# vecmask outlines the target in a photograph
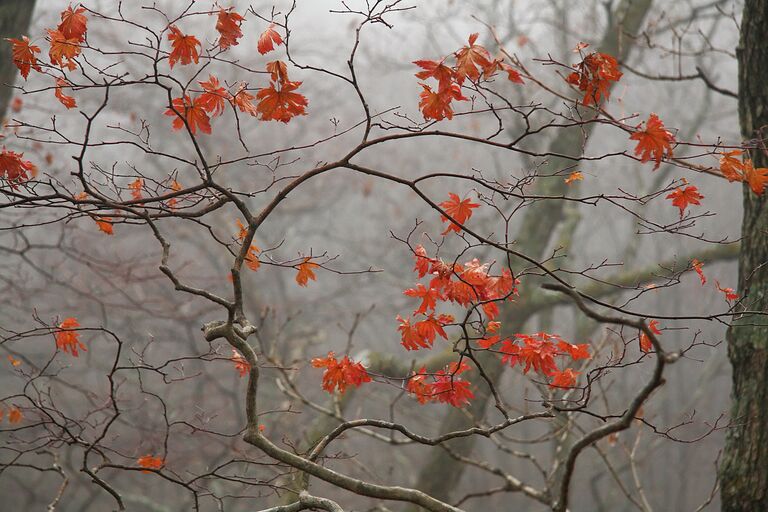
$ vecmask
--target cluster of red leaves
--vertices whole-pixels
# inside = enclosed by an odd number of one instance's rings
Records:
[[[404,319],[398,315],[401,344],[408,350],[417,350],[421,348],[430,348],[437,336],[447,339],[444,327],[454,322],[452,315],[439,314],[435,311],[438,301],[454,303],[464,307],[479,304],[489,320],[495,319],[499,312],[497,301],[511,298],[517,293],[516,286],[519,282],[512,275],[508,269],[504,269],[500,276],[491,276],[488,272],[488,265],[482,264],[476,258],[462,265],[445,263],[441,260],[428,257],[425,249],[420,245],[415,248],[416,263],[414,268],[420,280],[429,273],[432,277],[427,287],[420,283],[415,287],[404,291],[405,295],[422,300],[419,306],[413,313],[414,318]],[[415,321],[418,316],[423,316],[423,320]]]
[[[652,160],[656,162],[654,170],[658,168],[663,158],[671,158],[673,154],[672,144],[676,142],[672,133],[665,129],[664,124],[655,113],[651,113],[648,119],[645,123],[645,129],[641,130],[639,125],[636,131],[630,135],[630,139],[639,141],[635,149],[635,154],[640,156],[641,162],[646,162]]]
[[[575,386],[576,377],[580,373],[568,368],[561,370],[558,366],[555,358],[561,356],[569,358],[574,361],[591,358],[589,350],[589,344],[572,344],[565,341],[558,335],[544,332],[530,334],[516,334],[511,338],[501,340],[499,335],[480,340],[478,344],[481,348],[488,349],[501,342],[499,351],[502,355],[502,361],[513,366],[519,365],[524,366],[523,373],[527,373],[532,368],[538,373],[551,379],[550,386],[566,388]]]
[[[736,157],[743,155],[743,151],[739,150],[730,151],[722,153],[719,161],[721,174],[731,182],[735,181],[746,182],[752,191],[758,195],[762,195],[768,183],[768,168],[755,168],[751,159],[746,158],[743,161]]]
[[[358,387],[363,383],[370,382],[371,379],[366,370],[361,363],[352,361],[345,355],[340,361],[335,357],[334,352],[329,352],[326,358],[315,358],[311,360],[312,366],[316,368],[326,368],[322,378],[323,382],[323,389],[331,393],[336,389],[343,394],[348,386]]]
[[[474,208],[479,207],[479,204],[474,203],[469,199],[461,200],[459,196],[453,193],[449,193],[449,199],[438,205],[451,217],[441,216],[442,222],[449,222],[448,226],[442,234],[444,235],[452,231],[457,232],[461,232],[461,227],[471,216]]]
[[[219,44],[221,50],[226,50],[232,46],[238,45],[238,39],[243,36],[241,25],[245,18],[230,8],[231,9],[220,9],[217,19],[216,28],[220,35]]]
[[[56,347],[61,350],[69,353],[74,357],[78,357],[79,353],[78,350],[87,351],[86,347],[82,343],[79,338],[80,334],[76,330],[80,325],[76,318],[68,317],[63,320],[61,324],[59,324],[58,329],[55,333],[55,339]]]
[[[19,408],[13,405],[8,408],[7,413],[8,421],[10,424],[14,424],[19,423],[23,419],[23,415]],[[0,420],[1,422],[6,413],[6,410],[0,406]]]
[[[685,188],[679,187],[671,193],[666,196],[667,199],[672,199],[672,205],[679,208],[681,220],[683,218],[686,208],[690,205],[701,205],[700,200],[705,197],[699,193],[696,186],[686,186]]]
[[[235,368],[239,374],[240,377],[242,377],[249,374],[251,367],[250,363],[235,349],[233,347],[231,360],[234,364]]]
[[[18,153],[8,150],[4,146],[0,152],[0,178],[5,179],[14,188],[19,184],[24,182],[35,176],[37,172],[36,166],[29,161],[22,159],[24,153]]]
[[[136,463],[141,467],[146,469],[141,472],[146,473],[152,473],[148,470],[158,470],[162,468],[165,463],[163,459],[159,457],[148,454],[138,458]]]
[[[721,287],[718,281],[716,281],[716,286],[718,290],[724,294],[726,300],[729,302],[739,299],[739,296],[734,289],[729,287],[724,287],[726,288]]]
[[[644,332],[640,330],[639,340],[640,350],[646,353],[650,352],[653,348],[652,342],[649,336]],[[653,318],[648,324],[648,328],[653,334],[658,336],[662,334],[658,327],[659,322]]]
[[[717,290],[724,294],[726,300],[729,302],[736,300],[740,298],[739,294],[732,288],[728,287],[721,287],[720,283],[716,279],[715,283]],[[700,280],[702,287],[707,281],[707,279],[703,272],[703,263],[697,259],[693,259],[691,262],[691,268],[697,273]]]
[[[428,84],[420,83],[423,89],[420,95],[421,99],[419,106],[426,121],[431,120],[453,119],[453,109],[451,104],[453,100],[461,101],[469,99],[462,95],[461,90],[462,85],[466,79],[476,83],[482,78],[487,80],[494,76],[499,70],[507,71],[509,81],[522,84],[522,79],[517,71],[502,60],[492,58],[486,47],[476,44],[479,34],[475,33],[469,36],[468,44],[452,54],[454,65],[450,66],[446,62],[450,56],[444,58],[439,61],[423,60],[413,62],[423,70],[414,75],[421,80],[435,79],[438,83],[436,92]]]
[[[406,388],[409,393],[415,396],[419,403],[423,404],[430,402],[447,403],[455,407],[463,407],[475,396],[470,388],[470,383],[458,376],[471,368],[465,363],[459,363],[453,362],[445,368],[431,375],[427,373],[425,366],[410,376]]]
[[[585,94],[581,102],[585,105],[599,105],[603,99],[607,101],[609,97],[611,82],[617,82],[623,74],[619,71],[617,61],[613,56],[598,52],[592,52],[584,57],[581,62],[575,65],[575,71],[569,74],[566,79],[568,83],[578,87]],[[582,44],[576,47],[579,52],[588,45]]]

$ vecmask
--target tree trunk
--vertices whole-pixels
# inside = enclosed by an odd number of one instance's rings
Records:
[[[729,430],[720,469],[722,510],[726,512],[763,512],[768,510],[768,320],[765,316],[743,314],[735,319],[727,334],[729,357],[733,370],[732,407],[731,411],[734,427]],[[755,167],[768,167],[768,153],[765,140],[768,133],[768,46],[765,39],[768,32],[768,3],[764,0],[746,0],[742,17],[741,36],[738,50],[739,70],[739,113],[742,136],[746,140],[756,140],[758,148],[750,151]],[[742,242],[739,264],[739,288],[745,309],[765,311],[768,306],[768,192],[758,197],[745,184],[743,194]]]
[[[9,38],[19,38],[28,31],[36,0],[0,0],[0,112],[3,116],[7,111],[8,105],[13,93],[12,87],[15,81],[17,69],[12,60],[11,45],[4,39]]]
[[[563,201],[534,204],[527,209],[526,217],[516,239],[515,249],[531,257],[540,258],[546,251],[553,235],[563,219]],[[631,46],[631,37],[639,31],[653,0],[623,0],[614,11],[611,24],[606,30],[599,51],[617,56],[621,60],[626,60]],[[416,488],[441,500],[449,500],[451,492],[457,487],[466,465],[458,463],[444,450],[434,450],[419,474]],[[466,429],[468,422],[467,416],[481,419],[491,397],[487,386],[478,386],[476,396],[466,409],[449,411],[443,423],[443,431]],[[592,131],[593,125],[588,123],[582,127],[569,128],[561,131],[549,148],[552,153],[579,156],[583,150],[585,139]],[[485,354],[477,354],[487,375],[492,381],[497,382],[504,368],[497,356]],[[563,180],[543,180],[538,183],[534,194],[555,196],[566,193],[568,189]],[[469,455],[474,445],[475,437],[471,436],[451,441],[447,444],[455,451],[463,455]],[[523,328],[525,320],[518,311],[512,311],[503,318],[505,329],[516,332]],[[573,165],[574,160],[553,157],[542,170],[544,174]],[[529,289],[520,293],[523,301],[535,290]],[[584,119],[590,118],[590,111],[584,110]],[[407,510],[418,510],[412,506]]]

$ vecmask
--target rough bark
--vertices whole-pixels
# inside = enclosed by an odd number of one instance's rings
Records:
[[[563,219],[563,202],[556,201],[532,205],[528,210],[523,225],[516,238],[515,249],[531,257],[541,258],[549,247],[551,238]],[[651,6],[652,0],[622,0],[612,17],[613,23],[607,28],[599,50],[625,60],[631,49],[631,36],[637,34]],[[421,471],[415,487],[438,499],[447,500],[460,481],[465,465],[457,463],[445,450],[434,450]],[[443,430],[448,431],[466,428],[468,421],[467,416],[478,418],[483,416],[491,397],[487,387],[480,386],[470,406],[463,410],[449,411],[443,424]],[[582,127],[563,130],[549,147],[551,153],[580,156],[586,138],[591,133],[592,125],[588,124]],[[541,180],[534,194],[555,196],[566,193],[566,186],[562,180]],[[498,357],[480,357],[486,373],[492,381],[497,381],[504,369]],[[463,455],[469,455],[476,439],[469,437],[451,442],[450,446],[454,451]],[[521,330],[526,319],[514,313],[503,323],[512,333]],[[551,158],[543,173],[561,169],[573,164],[573,160],[562,158]],[[589,112],[585,111],[584,118],[589,119]]]
[[[35,0],[0,0],[0,111],[4,116],[7,111],[8,105],[13,93],[12,87],[16,79],[17,69],[12,60],[11,45],[4,39],[9,38],[17,38],[27,34],[35,4]]]
[[[733,370],[732,407],[731,412],[735,426],[729,430],[720,469],[722,511],[727,512],[762,512],[768,510],[768,320],[765,316],[744,314],[735,319],[728,333],[728,354]],[[739,113],[742,136],[746,140],[756,140],[758,148],[750,151],[755,167],[768,167],[768,152],[765,147],[768,136],[768,46],[765,41],[768,30],[768,3],[764,0],[745,0],[738,53],[739,67]],[[742,243],[739,264],[739,292],[745,297],[744,308],[765,311],[768,307],[768,193],[758,197],[745,185],[743,195]]]

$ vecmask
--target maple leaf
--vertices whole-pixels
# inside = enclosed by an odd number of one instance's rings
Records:
[[[297,266],[298,272],[295,279],[298,284],[303,287],[307,286],[310,279],[316,282],[316,276],[313,269],[319,267],[319,265],[310,261],[312,259],[308,257],[302,263]]]
[[[691,261],[691,265],[694,270],[698,275],[703,286],[706,283],[707,279],[703,273],[702,266],[703,268],[703,263],[697,259],[694,259]]]
[[[462,407],[470,402],[474,395],[470,388],[471,383],[457,376],[470,369],[466,363],[460,363],[452,362],[446,369],[438,371],[435,377],[435,381],[431,387],[432,400],[442,403],[447,403],[455,407]]]
[[[427,341],[430,347],[432,345],[437,335],[447,340],[447,334],[443,328],[444,324],[452,322],[454,318],[443,315],[437,318],[432,313],[424,320],[420,321],[415,324],[415,328],[421,338]]]
[[[733,301],[739,299],[739,295],[735,291],[733,288],[727,288],[729,287],[723,288],[721,287],[719,281],[716,280],[716,285],[717,289],[723,293],[727,301]]]
[[[680,218],[683,218],[686,208],[690,205],[701,205],[700,200],[704,198],[704,196],[698,193],[698,190],[696,186],[688,186],[684,188],[679,187],[673,192],[666,196],[667,199],[672,199],[672,204],[680,209]]]
[[[55,93],[55,97],[68,109],[74,108],[77,106],[75,98],[64,94],[62,90],[64,86],[65,87],[69,87],[71,85],[66,80],[61,78],[57,78],[56,81]]]
[[[187,94],[182,98],[175,98],[172,103],[173,107],[168,109],[164,115],[175,117],[172,124],[173,130],[181,130],[185,125],[185,119],[191,133],[195,134],[198,128],[204,133],[209,134],[211,133],[210,119],[199,96],[193,102]]]
[[[237,240],[241,241],[245,239],[248,233],[248,229],[247,228],[242,222],[239,218],[238,220],[237,218],[236,223],[238,227],[238,231]]]
[[[401,334],[401,345],[407,350],[418,350],[421,348],[430,348],[432,345],[422,338],[421,334],[417,331],[415,327],[410,324],[410,319],[403,319],[399,314],[396,319],[399,323],[398,330]]]
[[[582,372],[577,372],[570,368],[567,368],[562,371],[555,371],[551,374],[552,380],[549,387],[558,388],[571,388],[576,386],[577,377]]]
[[[768,182],[768,168],[756,168],[754,167],[751,159],[744,159],[744,179],[748,184],[751,190],[757,195],[762,195]]]
[[[225,50],[232,46],[238,45],[238,39],[242,37],[241,24],[245,18],[241,15],[231,9],[220,9],[217,19],[216,28],[220,35],[219,41],[219,45],[222,50]]]
[[[175,192],[178,192],[182,190],[182,186],[177,180],[173,180],[170,185],[170,189]],[[174,197],[169,199],[167,203],[167,207],[172,209],[176,207],[178,203],[178,198]]]
[[[131,195],[134,200],[140,200],[142,197],[142,190],[144,186],[144,181],[142,178],[138,178],[128,185],[131,191]]]
[[[58,31],[61,32],[66,39],[73,39],[79,42],[84,42],[87,29],[87,17],[83,14],[86,10],[82,7],[78,7],[75,11],[71,5],[60,14],[61,21],[57,28]]]
[[[734,150],[727,152],[722,152],[719,160],[720,170],[723,176],[727,178],[729,182],[738,181],[743,181],[744,177],[743,178],[744,165],[741,160],[735,157],[742,155],[743,151],[739,150]]]
[[[271,80],[277,83],[282,84],[288,82],[287,66],[284,62],[277,60],[279,61],[271,61],[266,64],[266,69],[270,74]]]
[[[18,407],[12,406],[8,412],[8,421],[12,424],[20,423],[23,418],[23,415]]]
[[[638,130],[634,133],[630,135],[630,139],[639,141],[634,151],[636,155],[640,155],[641,162],[646,162],[653,159],[656,163],[654,170],[658,168],[663,158],[671,158],[673,154],[672,145],[676,141],[671,132],[666,130],[663,123],[655,113],[651,113],[645,124],[645,130]]]
[[[316,368],[326,368],[323,377],[323,389],[332,394],[334,389],[338,389],[339,393],[343,394],[348,386],[359,387],[361,384],[372,381],[366,370],[361,363],[352,361],[346,355],[339,362],[335,357],[334,352],[329,352],[326,358],[315,358],[311,360],[312,366]]]
[[[22,36],[22,39],[6,38],[12,45],[12,60],[19,70],[22,77],[26,80],[31,69],[41,72],[41,69],[35,54],[40,53],[40,48],[32,44],[27,36]]]
[[[9,182],[14,189],[18,184],[28,180],[35,176],[37,172],[36,166],[29,161],[21,159],[25,154],[7,150],[4,146],[0,152],[0,178],[3,178]]]
[[[52,64],[69,70],[73,70],[77,67],[75,59],[81,52],[80,40],[73,38],[67,38],[59,30],[47,30],[50,45],[49,52],[49,58]]]
[[[242,84],[239,88],[238,92],[232,97],[233,104],[242,112],[247,113],[255,117],[258,115],[258,109],[251,101],[256,98],[246,91],[246,84]]]
[[[256,96],[259,101],[257,108],[262,120],[273,120],[287,123],[294,117],[300,115],[306,115],[305,109],[308,105],[308,100],[302,94],[294,92],[302,83],[286,81],[280,85],[280,90],[276,89],[274,82],[270,86],[259,91]]]
[[[94,219],[97,225],[99,230],[108,235],[113,235],[113,226],[111,217],[95,217]]]
[[[258,258],[258,253],[260,250],[257,246],[251,245],[245,257],[245,262],[249,269],[253,271],[257,271],[260,267],[261,264]]]
[[[208,81],[202,82],[198,82],[204,91],[198,98],[197,101],[202,108],[212,116],[218,116],[223,113],[226,105],[226,101],[230,99],[230,95],[226,88],[220,85],[219,81],[214,75],[209,75]]]
[[[422,301],[419,307],[415,312],[415,314],[426,313],[428,309],[434,311],[436,305],[436,300],[440,299],[441,297],[439,290],[432,288],[426,288],[423,284],[419,283],[416,288],[408,289],[402,293],[407,296],[421,299]]]
[[[467,78],[473,81],[479,80],[481,74],[477,67],[484,69],[492,65],[492,60],[489,53],[483,46],[475,44],[479,36],[478,32],[469,35],[468,44],[455,53],[457,63],[456,68],[456,81],[460,84]]]
[[[237,350],[233,348],[231,360],[234,364],[235,368],[238,372],[241,378],[246,375],[248,375],[251,369],[251,366],[248,362]]]
[[[421,278],[425,276],[429,271],[430,265],[433,261],[427,255],[426,251],[422,245],[417,245],[414,251],[415,264],[414,271],[418,272],[418,277]]]
[[[453,69],[446,65],[444,60],[439,61],[421,60],[412,62],[424,70],[419,72],[414,75],[420,79],[425,80],[432,77],[438,81],[438,91],[444,91],[451,87],[452,82],[455,76],[455,73]]]
[[[564,179],[564,182],[568,185],[576,181],[582,181],[583,179],[583,175],[581,172],[577,171],[573,171],[568,177]]]
[[[502,362],[510,364],[510,366],[521,365],[525,365],[523,372],[525,374],[532,368],[537,372],[545,375],[549,375],[558,370],[554,358],[557,354],[557,349],[552,340],[559,340],[559,337],[545,333],[537,333],[532,335],[522,334],[515,334],[515,338],[523,342],[523,346],[518,345],[511,340],[505,340],[500,350],[505,354],[502,358]]]
[[[275,45],[280,46],[283,42],[281,35],[275,30],[275,24],[271,23],[267,29],[261,34],[258,40],[257,47],[259,53],[263,55],[274,50]]]
[[[650,352],[653,348],[653,344],[649,336],[643,331],[641,331],[639,339],[640,349],[641,351],[646,353]],[[648,325],[649,329],[656,335],[661,335],[662,333],[658,328],[658,320],[652,319]]]
[[[187,65],[193,62],[197,64],[199,60],[199,56],[198,47],[202,48],[201,44],[195,36],[183,34],[175,25],[171,25],[168,40],[171,42],[172,50],[169,56],[169,64],[172,69],[176,62],[180,61],[182,65]]]
[[[499,335],[494,335],[494,336],[483,338],[477,340],[478,346],[484,349],[487,349],[500,342],[501,340]]]
[[[158,470],[162,468],[165,463],[162,458],[151,455],[148,454],[138,458],[137,462],[140,467],[145,468],[141,473],[152,473],[148,470]]]
[[[467,199],[461,200],[459,196],[453,193],[449,193],[450,199],[438,204],[448,216],[442,215],[440,219],[444,222],[449,221],[449,217],[453,220],[442,234],[444,235],[452,231],[460,232],[461,228],[472,215],[472,209],[479,207],[480,204],[472,203],[471,199]]]
[[[558,348],[565,353],[567,353],[573,360],[588,359],[592,358],[589,352],[589,344],[581,344],[575,345],[564,341],[560,341],[557,345]]]
[[[496,321],[492,321],[488,323],[487,327],[487,331],[493,333],[497,332],[501,326],[501,322]]]
[[[578,87],[584,94],[582,101],[583,105],[598,104],[604,99],[609,100],[611,82],[617,82],[623,75],[618,69],[618,63],[613,56],[599,52],[595,52],[586,56],[576,67],[577,71],[570,73],[566,79],[567,82]]]
[[[79,334],[76,330],[80,325],[76,318],[68,317],[63,320],[61,324],[59,324],[58,329],[55,333],[55,337],[56,347],[64,352],[70,353],[74,358],[79,356],[78,348],[83,351],[87,351],[86,347],[79,341]]]
[[[453,82],[447,89],[434,92],[427,84],[420,84],[423,89],[420,95],[421,99],[419,105],[425,120],[432,119],[438,121],[442,120],[446,118],[450,120],[453,116],[453,112],[451,104],[452,100],[457,100],[462,101],[468,99],[461,94],[460,86]]]

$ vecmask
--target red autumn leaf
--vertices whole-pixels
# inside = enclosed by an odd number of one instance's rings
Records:
[[[316,276],[313,269],[319,267],[319,265],[310,261],[312,258],[305,258],[304,262],[300,263],[297,267],[298,272],[295,278],[296,281],[300,286],[305,287],[308,285],[308,281],[311,280],[316,281]]]
[[[560,341],[557,345],[558,348],[565,353],[567,353],[573,360],[588,359],[592,358],[589,352],[589,344],[581,344],[575,345],[564,341]]]
[[[232,356],[231,360],[234,364],[235,368],[238,372],[241,378],[249,373],[251,369],[251,366],[248,362],[237,350],[233,348],[232,351]]]
[[[487,349],[491,347],[501,341],[499,334],[494,336],[483,338],[477,340],[478,346],[484,349]],[[493,323],[495,322],[490,322]]]
[[[415,314],[425,314],[429,310],[434,311],[436,304],[436,300],[440,299],[441,295],[439,291],[433,288],[426,288],[423,284],[419,283],[416,288],[408,289],[403,292],[406,296],[422,299],[422,301],[419,307],[415,312]]]
[[[21,361],[15,358],[11,355],[9,354],[7,357],[9,361],[13,367],[17,367],[21,365]]]
[[[12,56],[13,62],[19,70],[22,77],[26,80],[31,69],[34,69],[40,73],[41,69],[35,54],[40,53],[40,48],[32,44],[27,36],[22,36],[22,39],[6,38],[12,45]]]
[[[4,146],[0,152],[0,177],[6,180],[14,187],[19,184],[30,179],[36,175],[37,171],[36,166],[29,161],[21,159],[25,154],[7,150]]]
[[[69,70],[73,70],[77,67],[75,59],[81,52],[80,40],[73,38],[67,38],[59,30],[47,30],[48,36],[50,42],[49,57],[52,64]]]
[[[162,458],[151,455],[145,455],[137,459],[137,464],[141,467],[146,469],[141,472],[146,473],[151,473],[152,471],[147,470],[158,470],[162,468],[165,464]]]
[[[86,10],[82,7],[78,7],[75,11],[71,5],[64,11],[60,13],[61,21],[57,28],[57,30],[63,34],[66,39],[73,39],[78,42],[82,42],[85,40],[85,36],[87,29],[87,17],[83,14]]]
[[[743,151],[739,150],[733,150],[731,151],[722,153],[719,162],[721,174],[727,178],[729,182],[738,181],[743,181],[744,179],[743,173],[744,169],[744,165],[741,160],[735,157],[742,155]]]
[[[142,178],[138,178],[129,184],[129,190],[131,191],[131,195],[134,200],[140,200],[142,197],[142,190],[144,185],[144,181]]]
[[[470,388],[471,384],[458,376],[470,367],[465,363],[458,364],[454,362],[432,376],[433,382],[427,382],[428,376],[424,367],[409,377],[406,388],[409,393],[415,396],[420,403],[434,402],[447,403],[455,407],[463,407],[475,396]]]
[[[258,108],[251,102],[256,98],[246,90],[246,85],[242,84],[239,88],[238,92],[232,97],[232,103],[242,112],[247,113],[255,117],[258,115]]]
[[[11,110],[15,113],[17,113],[21,111],[23,107],[23,101],[21,97],[17,96],[15,96],[11,102]]]
[[[444,222],[449,221],[449,217],[453,220],[446,229],[442,234],[444,235],[452,231],[459,232],[462,230],[460,225],[464,225],[473,213],[472,209],[479,207],[480,204],[472,203],[471,199],[467,199],[461,200],[459,196],[453,193],[449,193],[450,199],[438,204],[448,216],[442,215],[440,219]]]
[[[640,156],[641,162],[646,162],[653,159],[656,163],[654,170],[658,168],[663,158],[671,158],[673,154],[672,145],[676,140],[670,131],[666,130],[663,123],[656,114],[652,113],[646,122],[644,130],[638,130],[630,136],[630,139],[639,141],[635,149],[635,154]]]
[[[551,374],[552,380],[550,383],[550,387],[557,388],[571,388],[575,386],[577,381],[577,377],[582,372],[577,372],[570,368],[566,368],[564,371],[555,371]]]
[[[94,219],[98,227],[98,229],[108,235],[113,235],[113,225],[111,221],[113,219],[110,217],[95,217]]]
[[[277,60],[279,61],[271,61],[266,64],[266,69],[270,74],[271,80],[279,84],[283,84],[289,81],[288,80],[287,66],[284,62]]]
[[[258,258],[258,253],[260,250],[257,246],[251,245],[245,257],[245,262],[249,269],[253,271],[257,271],[260,267],[261,264]]]
[[[672,205],[680,209],[680,218],[682,219],[686,209],[690,205],[701,205],[700,200],[704,198],[704,196],[698,193],[698,190],[696,186],[688,186],[684,188],[679,187],[673,192],[666,196],[667,199],[672,199]]]
[[[65,87],[69,87],[70,85],[66,80],[61,78],[57,78],[56,81],[55,93],[55,97],[68,109],[77,107],[75,98],[64,94],[62,90],[64,86]]]
[[[475,43],[480,34],[474,33],[469,36],[469,44],[455,53],[457,63],[456,70],[456,79],[459,84],[463,82],[465,78],[475,81],[479,79],[481,74],[478,67],[482,70],[492,65],[490,54],[484,47]]]
[[[754,167],[751,159],[745,159],[744,164],[744,178],[752,191],[757,195],[762,195],[768,182],[768,168],[756,168]]]
[[[451,102],[454,100],[462,101],[468,99],[461,94],[460,85],[453,83],[446,89],[433,92],[431,88],[425,84],[420,84],[423,89],[420,95],[421,99],[419,105],[425,120],[432,119],[438,121],[445,119],[452,119],[453,113]]]
[[[177,180],[173,180],[170,185],[170,189],[175,192],[178,192],[182,190],[182,186]],[[167,201],[168,208],[175,208],[178,202],[178,198],[174,197]]]
[[[78,349],[85,351],[87,351],[86,347],[79,341],[79,334],[76,330],[80,325],[76,318],[68,317],[58,326],[58,329],[55,333],[55,337],[56,347],[64,352],[68,352],[74,357],[78,357],[79,355]]]
[[[568,75],[567,82],[578,87],[584,94],[582,101],[583,105],[598,104],[604,99],[609,100],[611,82],[617,82],[623,74],[619,71],[617,61],[613,56],[603,53],[595,52],[586,56],[581,63],[576,65],[576,71]]]
[[[694,259],[691,261],[691,265],[694,270],[698,275],[703,286],[706,283],[707,279],[703,273],[702,266],[703,268],[703,263],[697,259]]]
[[[372,381],[366,370],[361,363],[351,361],[346,355],[339,362],[335,357],[334,352],[329,352],[326,358],[314,358],[311,362],[312,366],[316,368],[326,368],[323,377],[323,389],[332,394],[334,389],[338,389],[339,393],[343,394],[348,386],[359,387],[361,384]]]
[[[429,272],[430,264],[434,261],[427,257],[427,253],[423,246],[417,245],[414,251],[415,263],[414,271],[418,272],[418,277],[421,278],[425,276]]]
[[[653,348],[652,342],[650,338],[645,332],[641,331],[639,339],[640,349],[641,351],[646,353],[650,352]],[[649,322],[648,326],[652,333],[656,335],[661,335],[662,333],[658,328],[658,320],[653,319]]]
[[[181,130],[185,125],[184,119],[185,119],[191,133],[195,134],[198,128],[204,133],[209,134],[211,133],[210,119],[204,107],[203,101],[198,96],[193,102],[187,94],[182,98],[174,98],[172,104],[174,109],[168,109],[164,115],[175,117],[172,124],[174,130]]]
[[[182,65],[187,65],[193,62],[197,64],[199,60],[199,54],[198,47],[202,48],[201,44],[195,36],[183,34],[175,25],[171,25],[168,38],[171,43],[172,50],[169,56],[169,64],[172,69],[176,62],[180,61]]]
[[[209,75],[208,81],[202,82],[198,82],[204,91],[196,100],[202,108],[212,116],[218,116],[222,114],[226,106],[226,101],[230,99],[230,95],[226,88],[220,85],[219,81],[214,75]]]
[[[725,288],[721,287],[719,281],[716,281],[716,285],[717,289],[723,293],[727,301],[733,301],[739,299],[739,295],[735,291],[733,288]]]
[[[301,84],[301,82],[292,82],[288,81],[281,84],[279,90],[275,88],[274,82],[268,87],[260,90],[256,96],[259,101],[257,108],[262,120],[273,120],[287,123],[294,117],[300,115],[306,115],[305,109],[308,105],[307,98],[298,93],[294,92]]]
[[[515,338],[523,342],[522,347],[511,340],[505,340],[502,345],[501,350],[504,354],[502,361],[512,366],[519,365],[525,365],[523,373],[527,373],[532,368],[537,372],[545,375],[549,375],[558,370],[554,358],[558,354],[557,349],[553,341],[559,340],[559,337],[545,333],[537,333],[532,335],[522,334],[515,334]]]
[[[8,421],[12,424],[20,423],[23,418],[23,415],[18,407],[12,406],[8,412]]]
[[[271,23],[267,29],[260,35],[257,45],[258,52],[263,55],[274,50],[274,45],[279,46],[283,41],[281,36],[275,29],[275,24]]]
[[[438,61],[422,60],[412,62],[423,69],[423,71],[418,72],[414,75],[421,80],[425,80],[432,77],[438,81],[438,91],[441,92],[450,88],[455,75],[455,73],[453,69],[446,65],[444,60],[437,62]]]
[[[220,9],[217,19],[216,28],[220,35],[219,41],[219,45],[222,50],[225,50],[232,46],[238,45],[238,39],[242,37],[241,24],[245,18],[231,9]]]

